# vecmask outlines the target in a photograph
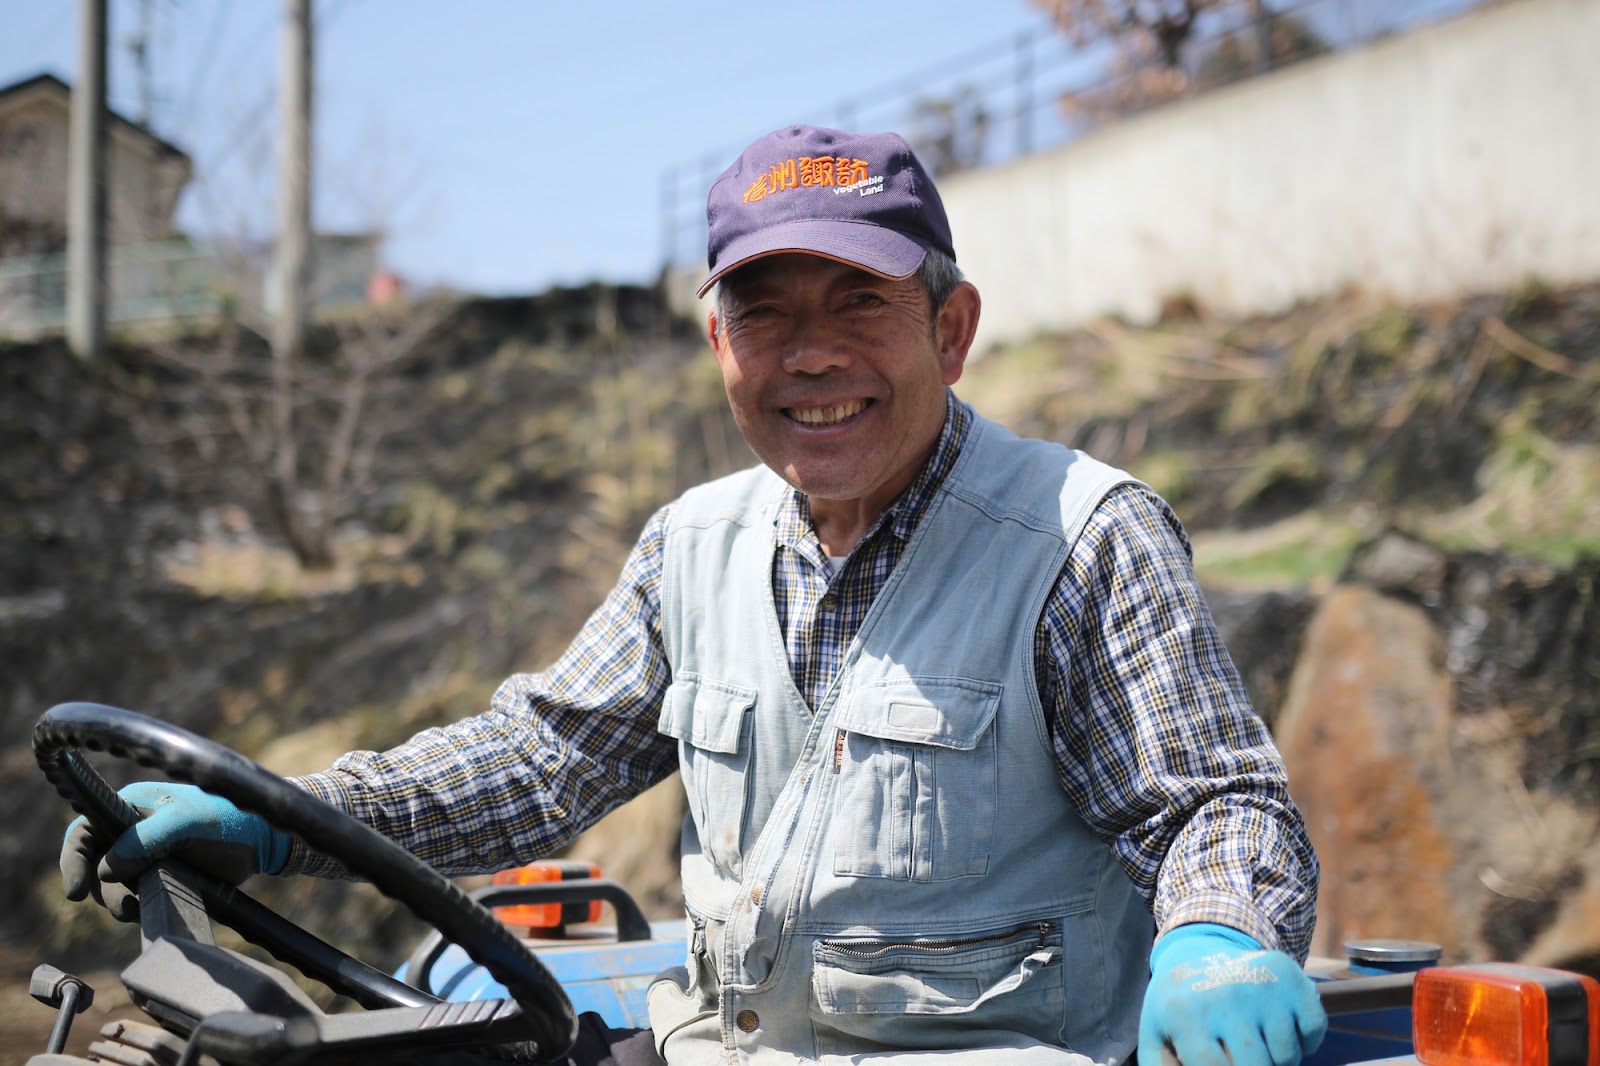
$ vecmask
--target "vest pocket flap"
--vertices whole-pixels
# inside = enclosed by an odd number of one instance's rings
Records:
[[[1003,686],[950,678],[936,681],[899,682],[872,686],[860,691],[842,711],[838,723],[844,730],[893,742],[919,744],[959,750],[973,750],[996,716]]]
[[[756,690],[728,685],[693,676],[674,681],[668,688],[659,719],[658,730],[702,750],[733,755],[738,752],[746,714],[755,706]]]

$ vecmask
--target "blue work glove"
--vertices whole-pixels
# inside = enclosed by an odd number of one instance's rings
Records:
[[[1294,960],[1282,952],[1268,951],[1246,934],[1221,925],[1198,923],[1172,929],[1157,942],[1151,954],[1151,979],[1142,1006],[1138,1055],[1141,1066],[1162,1066],[1164,1049],[1185,1066],[1293,1066],[1321,1044],[1328,1021],[1312,982]]]
[[[233,885],[256,873],[277,873],[287,863],[292,837],[270,826],[261,816],[243,811],[229,801],[187,783],[139,782],[123,788],[118,795],[147,815],[110,843],[94,833],[84,817],[78,818],[68,827],[59,860],[67,898],[78,902],[91,894],[122,922],[138,920],[137,898],[122,883],[136,884],[140,874],[153,863],[168,857],[178,858]]]

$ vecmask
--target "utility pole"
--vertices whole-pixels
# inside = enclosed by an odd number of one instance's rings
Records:
[[[294,540],[303,528],[296,499],[297,463],[293,414],[296,367],[304,354],[311,251],[311,185],[313,81],[311,0],[284,0],[279,102],[278,183],[278,215],[273,271],[275,314],[270,336],[274,363],[273,436],[276,448],[273,472],[273,493],[286,529]]]
[[[107,0],[79,0],[79,50],[78,79],[71,96],[69,151],[67,301],[67,340],[72,351],[81,359],[94,360],[102,356],[105,344],[106,284],[106,98]]]

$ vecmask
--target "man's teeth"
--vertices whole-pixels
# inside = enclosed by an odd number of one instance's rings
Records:
[[[840,422],[857,414],[864,410],[866,406],[865,401],[854,401],[849,403],[809,408],[788,408],[788,415],[796,421],[810,425],[826,425]]]

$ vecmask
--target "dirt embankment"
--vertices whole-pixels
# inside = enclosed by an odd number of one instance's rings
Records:
[[[197,372],[219,337],[116,347],[105,365],[82,367],[58,345],[0,346],[0,854],[0,917],[20,983],[35,959],[94,967],[115,931],[91,908],[61,905],[52,866],[66,813],[33,771],[26,735],[40,711],[61,699],[89,699],[146,710],[221,740],[285,772],[315,769],[342,749],[390,744],[419,728],[479,710],[503,675],[547,663],[600,598],[647,513],[686,485],[751,461],[724,411],[717,373],[689,324],[668,322],[647,291],[594,289],[461,306],[420,351],[372,384],[336,500],[334,565],[309,573],[293,563],[250,431],[271,399],[258,389],[267,355],[257,339],[243,338],[227,374]],[[1301,655],[1308,639],[1350,630],[1324,613],[1341,576],[1421,614],[1394,625],[1436,639],[1440,712],[1509,724],[1535,810],[1586,790],[1598,754],[1581,719],[1599,677],[1590,562],[1600,551],[1600,289],[1529,290],[1432,308],[1396,308],[1350,296],[1251,321],[1219,321],[1187,308],[1151,329],[1110,321],[973,360],[957,392],[1020,431],[1076,445],[1133,470],[1170,498],[1190,527],[1207,592],[1260,710],[1274,721],[1317,676]],[[393,965],[420,932],[408,915],[345,885],[274,885],[274,900],[379,965]],[[664,908],[672,896],[675,799],[665,791],[581,844]],[[1511,957],[1531,950],[1566,911],[1509,905],[1451,942]],[[304,398],[299,474],[311,490],[320,485],[338,410]],[[1392,529],[1404,530],[1432,562],[1355,566]],[[324,399],[340,381],[339,334],[330,328],[314,348],[311,371]],[[1504,572],[1477,558],[1549,575],[1477,592],[1461,575]],[[1537,693],[1540,715],[1489,714],[1514,692]],[[1526,773],[1559,748],[1564,777]],[[1575,875],[1534,886],[1556,895],[1583,881]],[[1562,868],[1587,869],[1587,836]],[[1355,747],[1330,758],[1370,758]]]

